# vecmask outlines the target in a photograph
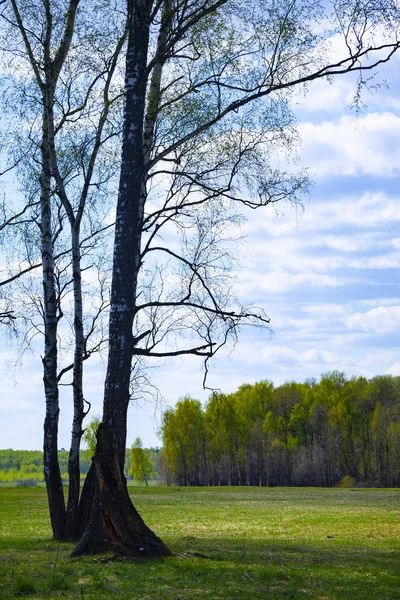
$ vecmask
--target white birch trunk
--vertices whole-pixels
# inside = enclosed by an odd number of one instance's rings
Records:
[[[69,486],[67,510],[66,537],[76,537],[78,530],[78,519],[80,488],[80,465],[79,454],[82,435],[82,427],[84,416],[83,377],[83,363],[84,341],[82,285],[80,248],[80,222],[75,221],[75,226],[71,228],[74,308],[74,329],[75,341],[73,375],[73,407],[74,407],[68,468],[69,480]]]
[[[58,437],[59,397],[57,375],[57,327],[58,323],[57,310],[57,300],[55,286],[52,229],[52,218],[50,184],[51,174],[50,167],[48,137],[48,122],[46,110],[44,110],[43,121],[43,130],[41,155],[42,159],[42,169],[40,181],[41,193],[41,242],[43,285],[44,327],[45,338],[43,362],[43,376],[46,404],[46,414],[44,424],[44,472],[47,490],[51,523],[55,539],[62,539],[64,535],[65,515],[65,504],[61,477],[58,460]]]

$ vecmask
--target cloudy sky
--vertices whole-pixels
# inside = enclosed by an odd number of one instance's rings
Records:
[[[288,205],[249,214],[244,229],[247,235],[245,258],[237,283],[243,301],[252,301],[264,307],[271,319],[271,332],[245,329],[236,348],[215,360],[210,371],[209,385],[227,392],[235,390],[242,382],[254,382],[267,378],[278,384],[291,380],[301,381],[337,369],[351,375],[400,374],[400,187],[400,88],[398,77],[400,58],[396,58],[380,72],[380,80],[389,82],[363,97],[368,108],[359,115],[349,108],[354,91],[352,80],[344,78],[332,84],[319,82],[310,87],[308,96],[299,98],[295,110],[298,117],[302,143],[298,150],[300,164],[308,166],[314,185],[302,211]],[[0,346],[1,375],[0,388],[0,448],[41,449],[44,406],[39,354],[26,355],[22,365],[16,370],[10,367],[16,356],[16,345],[2,335]],[[205,401],[208,393],[202,390],[202,365],[196,358],[167,362],[154,371],[154,380],[163,395],[165,405],[172,405],[185,393]],[[140,434],[145,445],[161,445],[157,433],[160,413],[151,405],[130,407],[128,445]],[[85,395],[93,403],[92,415],[101,415],[103,367],[97,360],[86,367]],[[71,417],[69,394],[62,389],[61,402],[60,447],[68,448]]]

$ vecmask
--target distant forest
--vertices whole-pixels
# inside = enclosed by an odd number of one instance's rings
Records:
[[[262,381],[253,385],[244,384],[233,394],[213,393],[204,407],[198,400],[186,396],[164,413],[162,428],[163,448],[144,449],[153,464],[153,479],[168,485],[251,485],[274,486],[317,486],[356,485],[374,487],[400,487],[400,378],[387,375],[368,379],[361,377],[347,379],[343,373],[333,372],[303,383],[289,382],[277,387],[270,381]],[[43,452],[0,450],[0,482],[27,482],[43,481]],[[67,481],[68,451],[59,451],[59,457],[62,476]],[[84,449],[81,453],[81,474],[85,475],[90,465],[90,452]],[[126,449],[125,476],[131,480],[131,451]]]
[[[7,449],[9,450],[0,450],[0,482],[10,482],[31,483],[44,481],[43,452],[39,451],[15,450]],[[60,450],[58,454],[61,472],[63,480],[68,481],[68,451]],[[157,480],[159,471],[159,456],[160,450],[157,448],[149,448],[146,452],[153,464],[154,476]],[[83,477],[89,469],[91,462],[90,452],[87,450],[80,451],[80,469]],[[128,479],[132,479],[131,470],[131,451],[127,448],[125,462],[125,475]]]
[[[271,381],[262,381],[253,385],[244,384],[233,394],[213,393],[204,409],[199,401],[186,397],[165,413],[162,426],[163,448],[160,465],[162,481],[169,484],[197,485],[325,486],[354,485],[377,487],[398,487],[400,483],[400,378],[387,375],[368,379],[361,377],[347,379],[343,373],[334,372],[322,375],[319,381],[309,380],[304,383],[289,382],[276,388]]]

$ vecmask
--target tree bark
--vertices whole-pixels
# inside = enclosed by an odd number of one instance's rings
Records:
[[[44,472],[47,491],[51,524],[54,538],[59,539],[64,538],[65,514],[65,503],[61,476],[58,459],[58,430],[59,408],[59,396],[57,376],[57,304],[54,277],[54,265],[51,214],[51,199],[50,184],[51,176],[48,139],[48,116],[45,108],[43,118],[41,159],[42,163],[42,168],[40,180],[41,194],[41,222],[43,289],[44,313],[44,327],[45,341],[43,361],[43,376],[46,404],[46,411],[44,425]]]
[[[83,554],[101,552],[112,550],[118,555],[128,555],[133,557],[166,556],[171,555],[170,551],[164,544],[145,523],[133,505],[128,495],[125,478],[121,472],[118,453],[113,445],[107,424],[103,422],[99,427],[97,438],[97,446],[93,461],[96,474],[96,482],[93,506],[89,523],[80,541],[74,550],[71,556],[79,556]],[[98,527],[98,519],[100,515],[102,528]]]
[[[81,265],[79,232],[80,228],[80,221],[75,220],[74,224],[71,228],[74,305],[74,327],[75,341],[73,375],[73,404],[74,408],[69,459],[68,465],[69,483],[67,510],[67,518],[64,537],[76,539],[78,534],[79,501],[80,491],[80,463],[79,454],[82,435],[82,425],[85,414],[84,409],[83,384],[83,361],[84,339]]]
[[[141,263],[141,235],[146,194],[143,137],[143,127],[146,99],[146,73],[150,26],[149,3],[145,0],[132,0],[129,4],[129,32],[126,61],[125,94],[121,167],[116,217],[109,327],[109,349],[103,408],[103,423],[98,432],[98,444],[90,473],[91,479],[95,469],[97,482],[86,486],[83,494],[80,529],[85,528],[82,538],[73,552],[73,556],[112,549],[118,553],[136,556],[164,556],[172,553],[145,524],[131,503],[123,474],[126,443],[127,413],[130,397],[131,366],[135,342],[132,331],[136,310],[137,279]],[[86,508],[90,504],[91,508],[90,517]]]
[[[149,16],[145,0],[137,0],[132,3],[126,63],[124,117],[121,168],[116,218],[109,328],[109,352],[103,409],[103,418],[108,424],[112,441],[118,453],[121,471],[123,471],[126,443],[126,422],[130,391],[131,366],[134,343],[132,332],[133,322],[135,314],[137,279],[140,267],[141,233],[145,196],[144,190],[143,125],[146,90],[146,81],[145,76],[149,39]]]
[[[77,452],[75,444],[69,459],[70,481],[72,476],[72,486],[69,491],[68,514],[67,518],[62,482],[58,460],[58,425],[59,415],[57,359],[57,303],[54,278],[53,240],[51,216],[51,195],[50,186],[54,160],[54,115],[53,110],[55,90],[60,73],[71,44],[77,7],[79,0],[70,0],[63,37],[53,61],[51,57],[53,22],[50,1],[46,0],[44,4],[46,13],[45,31],[43,41],[44,82],[42,82],[38,71],[36,76],[43,93],[42,158],[41,194],[42,218],[41,226],[45,325],[45,355],[43,361],[46,402],[46,415],[44,427],[44,466],[52,528],[55,539],[65,539],[66,528],[76,527],[78,516],[79,484],[80,480],[79,465],[79,436]],[[35,68],[35,61],[32,54],[30,60],[33,68]],[[19,27],[23,29],[22,20]],[[30,48],[28,42],[28,54]]]

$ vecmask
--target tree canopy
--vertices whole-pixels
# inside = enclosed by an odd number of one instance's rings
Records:
[[[253,385],[245,384],[232,394],[214,393],[203,409],[199,401],[186,397],[165,413],[162,427],[163,449],[162,460],[163,470],[162,477],[167,482],[182,485],[289,485],[334,486],[346,477],[363,485],[389,487],[400,485],[400,377],[376,376],[369,380],[363,377],[346,378],[342,372],[332,372],[321,376],[320,381],[310,380],[303,383],[289,382],[277,387],[269,381],[262,381]]]

